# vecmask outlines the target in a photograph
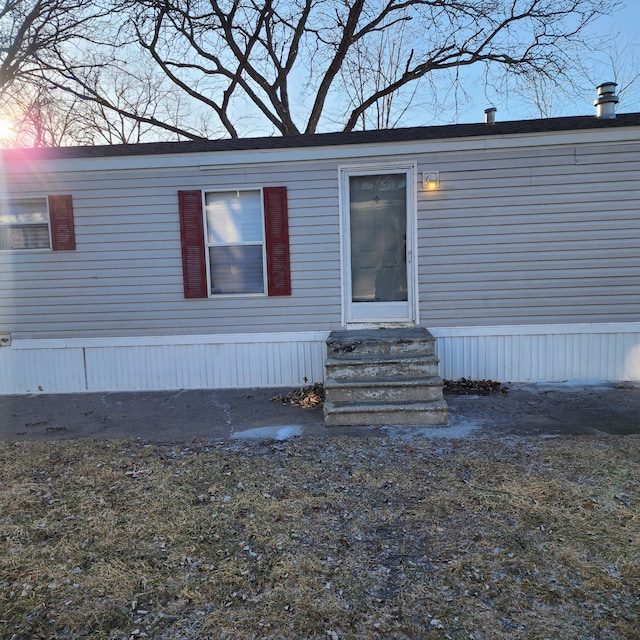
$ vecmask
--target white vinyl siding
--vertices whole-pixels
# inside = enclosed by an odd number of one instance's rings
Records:
[[[421,323],[428,327],[570,323],[635,322],[640,311],[640,217],[637,212],[640,199],[640,144],[596,145],[488,153],[455,153],[419,164],[420,171],[438,166],[441,182],[439,190],[419,193],[419,270]]]
[[[341,327],[338,193],[337,165],[332,163],[310,165],[313,182],[305,173],[281,167],[227,167],[214,173],[200,172],[197,167],[131,171],[76,172],[44,176],[47,191],[73,193],[77,247],[75,253],[0,255],[0,332],[11,332],[13,338],[135,336],[322,330]],[[207,191],[229,190],[229,184],[249,190],[286,185],[288,192],[292,295],[279,297],[257,296],[216,296],[209,299],[184,299],[177,192],[181,189],[201,189],[204,183]],[[13,177],[12,190],[29,190],[34,176],[25,174]]]
[[[13,198],[37,192],[73,194],[77,247],[75,252],[0,252],[0,333],[10,332],[13,339],[230,334],[288,331],[328,331],[341,326],[341,308],[338,167],[349,163],[349,158],[259,165],[254,154],[245,154],[245,164],[225,164],[201,170],[206,158],[180,158],[179,167],[152,157],[155,168],[144,167],[147,159],[139,158],[137,168],[118,169],[101,161],[83,160],[84,170],[75,170],[78,162],[55,161],[55,172],[47,173],[47,162],[36,165],[33,173],[21,173],[17,167],[4,166],[7,185]],[[585,131],[574,134],[583,142],[573,144],[568,131],[561,146],[550,133],[547,146],[465,151],[462,139],[455,150],[411,153],[411,145],[393,161],[418,162],[418,268],[420,323],[427,327],[448,327],[571,323],[636,322],[640,312],[638,285],[640,281],[640,142],[588,143]],[[179,189],[202,189],[203,183],[210,192],[287,185],[288,193],[292,296],[218,296],[207,299],[184,300],[177,195]],[[440,189],[427,192],[420,188],[423,170],[440,171]],[[362,150],[355,156],[354,164],[362,164]],[[369,156],[367,162],[376,163],[381,156]]]

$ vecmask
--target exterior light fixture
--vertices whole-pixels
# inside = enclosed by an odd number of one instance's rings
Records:
[[[430,190],[434,190],[439,188],[439,171],[424,171],[423,174],[423,189]]]

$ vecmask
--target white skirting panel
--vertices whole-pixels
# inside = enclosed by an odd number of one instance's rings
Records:
[[[430,330],[436,338],[437,350],[440,361],[440,375],[445,379],[456,380],[462,377],[475,380],[488,379],[506,382],[535,382],[640,380],[640,323],[619,323],[615,324],[593,324],[435,328]]]
[[[14,340],[10,347],[0,347],[0,394],[50,393],[218,388],[291,387],[324,380],[327,331],[266,334],[41,340]],[[441,377],[447,379],[490,379],[504,382],[640,380],[640,327],[640,323],[440,328],[430,328],[437,341]]]
[[[324,377],[324,362],[328,332],[300,332],[296,333],[128,338],[49,340],[14,340],[11,346],[0,348],[0,394],[156,390],[214,388],[286,387],[322,381]]]
[[[14,342],[13,346],[0,348],[0,394],[15,394],[44,392],[51,393],[63,393],[67,392],[85,390],[86,386],[83,349],[79,348],[53,349],[42,348],[24,350],[16,347]]]

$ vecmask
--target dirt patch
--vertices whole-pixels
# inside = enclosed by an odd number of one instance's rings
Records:
[[[638,638],[640,566],[640,435],[553,439],[454,440],[413,438],[408,444],[387,438],[303,439],[280,443],[212,443],[198,440],[186,445],[163,445],[126,441],[77,441],[0,443],[0,637],[14,640],[79,638],[229,639],[454,638]]]

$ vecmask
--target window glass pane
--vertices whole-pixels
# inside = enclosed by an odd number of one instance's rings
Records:
[[[211,283],[211,294],[248,293],[264,293],[263,260],[262,245],[238,245],[234,246],[218,246],[209,248]]]
[[[27,249],[50,248],[48,224],[43,225],[5,226],[0,226],[0,248],[5,249]]]
[[[48,224],[47,204],[45,198],[33,198],[21,200],[7,201],[0,204],[0,224],[26,224],[37,223]]]
[[[205,194],[205,206],[207,225],[208,244],[261,242],[263,238],[262,211],[260,191],[237,191]]]

